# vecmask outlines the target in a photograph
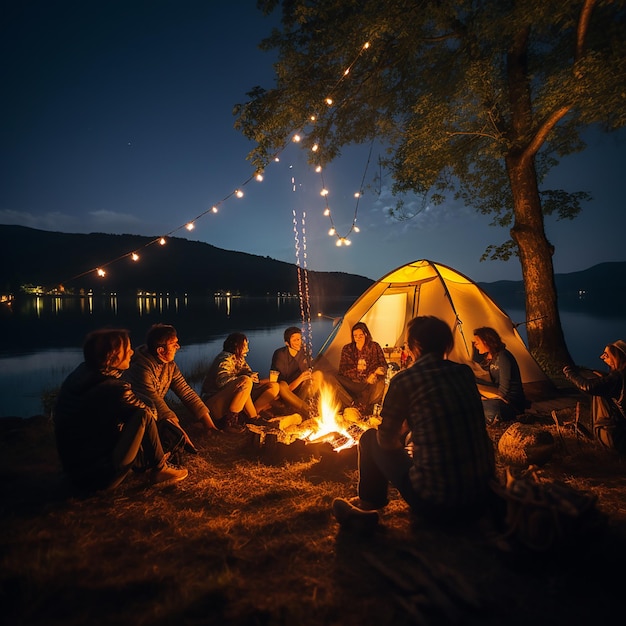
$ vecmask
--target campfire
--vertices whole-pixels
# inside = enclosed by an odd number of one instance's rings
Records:
[[[299,414],[294,414],[275,418],[271,427],[260,427],[249,425],[250,430],[256,433],[262,446],[268,436],[273,440],[286,444],[291,444],[298,440],[308,444],[329,443],[336,452],[355,446],[363,432],[369,428],[379,426],[380,418],[373,416],[363,416],[357,409],[350,407],[341,411],[341,406],[335,395],[333,388],[324,384],[320,390],[317,406],[313,406],[310,412],[312,417],[304,421]]]

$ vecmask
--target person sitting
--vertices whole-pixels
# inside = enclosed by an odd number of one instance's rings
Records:
[[[592,396],[592,421],[594,437],[605,447],[614,450],[621,455],[626,455],[626,396],[624,391],[626,383],[626,341],[618,340],[613,343],[607,345],[600,357],[608,367],[609,372],[601,372],[593,370],[591,378],[583,376],[579,368],[575,366],[564,366],[563,372],[567,379],[573,383],[580,390]]]
[[[207,374],[202,383],[201,398],[207,406],[217,427],[230,432],[244,432],[246,421],[262,424],[266,419],[261,419],[259,414],[268,409],[279,395],[279,383],[259,378],[258,372],[253,372],[246,360],[249,349],[249,343],[245,334],[236,332],[228,335],[223,344],[223,350],[214,359]]]
[[[168,392],[173,392],[196,420],[202,422],[208,430],[216,430],[208,409],[197,393],[189,385],[174,360],[180,346],[176,329],[171,325],[158,323],[151,326],[146,335],[145,344],[138,347],[131,359],[130,367],[122,377],[130,382],[134,392],[141,397],[148,400],[156,408],[158,423],[168,420],[180,429],[187,441],[186,446],[187,451],[196,452],[195,447],[181,425],[177,414],[170,408],[165,399]]]
[[[382,402],[384,392],[387,363],[381,346],[373,340],[366,323],[358,322],[352,326],[351,332],[353,341],[343,346],[341,353],[338,372],[333,381],[336,387],[338,399],[344,407],[353,405],[365,414],[372,414],[373,405]]]
[[[414,362],[411,367],[400,371],[391,379],[381,410],[382,421],[378,428],[365,430],[358,443],[358,498],[352,502],[339,498],[333,500],[332,511],[342,527],[363,529],[378,523],[378,510],[388,505],[388,488],[390,483],[397,489],[412,511],[428,521],[460,521],[473,519],[488,511],[492,500],[491,482],[495,477],[495,460],[493,446],[486,427],[482,405],[472,370],[468,365],[456,363],[445,358],[453,349],[454,341],[451,329],[443,320],[433,316],[418,316],[407,324],[407,345]],[[407,451],[406,434],[410,435],[412,452]]]
[[[91,491],[119,486],[132,467],[149,471],[154,484],[163,484],[183,480],[188,474],[187,470],[173,467],[167,463],[156,425],[156,412],[134,394],[129,383],[121,379],[121,373],[128,368],[133,353],[128,332],[122,329],[102,329],[93,331],[86,336],[83,346],[84,360],[62,383],[52,414],[57,449],[64,472],[75,487]]]
[[[506,347],[497,331],[490,327],[482,327],[474,330],[473,343],[478,354],[482,355],[481,368],[489,374],[489,381],[477,380],[478,387],[483,397],[483,405],[487,424],[491,425],[501,421],[514,421],[518,415],[523,414],[526,407],[526,400],[518,364],[512,353]]]
[[[279,394],[281,400],[296,411],[305,419],[309,419],[310,403],[320,389],[323,382],[323,374],[318,370],[312,371],[311,361],[304,347],[302,339],[302,332],[298,327],[292,326],[284,330],[284,346],[275,350],[272,357],[270,369],[278,372]]]

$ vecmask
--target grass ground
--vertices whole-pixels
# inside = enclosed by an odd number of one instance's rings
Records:
[[[44,416],[24,420],[0,419],[0,607],[4,625],[180,625],[223,624],[259,626],[452,624],[485,625],[571,624],[600,623],[623,611],[623,577],[613,573],[622,571],[626,555],[626,480],[623,462],[570,432],[554,432],[557,452],[541,469],[544,476],[596,494],[606,525],[561,550],[541,555],[502,540],[496,528],[482,524],[453,528],[430,528],[412,519],[402,500],[393,493],[378,530],[368,536],[341,531],[329,511],[334,497],[356,495],[356,451],[341,454],[298,446],[282,459],[255,445],[254,435],[203,434],[189,427],[200,454],[185,458],[190,477],[175,486],[154,488],[138,475],[132,475],[115,491],[80,499],[69,492],[59,469],[50,423]],[[496,444],[505,427],[490,429]]]

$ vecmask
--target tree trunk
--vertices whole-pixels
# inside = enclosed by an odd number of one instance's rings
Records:
[[[534,163],[531,158],[510,156],[505,159],[513,197],[515,221],[510,234],[518,248],[525,290],[526,324],[529,349],[537,361],[548,374],[560,374],[563,366],[572,362],[563,334],[558,307],[558,301],[552,259],[553,247],[546,237]]]

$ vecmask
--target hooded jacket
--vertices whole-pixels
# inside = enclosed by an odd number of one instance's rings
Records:
[[[121,426],[139,411],[149,413],[151,420],[155,418],[154,411],[134,394],[129,383],[120,379],[120,371],[114,370],[104,372],[90,368],[83,362],[66,378],[60,389],[53,412],[53,419],[57,448],[64,471],[76,482],[87,484],[96,483],[102,476],[103,482],[113,471],[112,454],[120,436]]]

